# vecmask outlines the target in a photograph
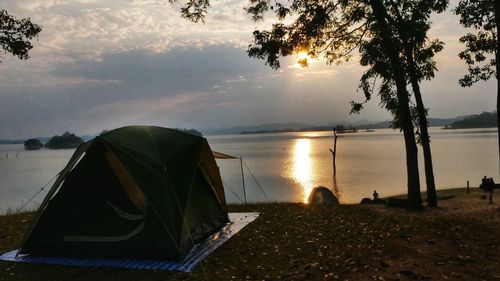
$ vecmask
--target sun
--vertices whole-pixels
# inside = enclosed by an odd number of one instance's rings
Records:
[[[312,59],[306,51],[299,51],[296,55],[297,61],[295,67],[300,68],[304,68],[308,67]]]
[[[299,51],[301,52],[297,53],[297,59],[300,60],[305,60],[309,59],[309,57],[308,53],[304,51]]]

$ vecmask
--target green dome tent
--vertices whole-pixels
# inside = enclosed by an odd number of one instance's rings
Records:
[[[206,139],[167,128],[144,126],[129,126],[107,132],[79,146],[67,165],[60,174],[42,204],[19,253],[46,256],[84,257],[101,258],[128,258],[182,260],[194,245],[219,230],[229,222],[227,212],[224,191],[218,168]]]

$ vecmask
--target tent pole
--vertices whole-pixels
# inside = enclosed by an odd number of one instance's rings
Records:
[[[243,188],[244,198],[244,202],[245,206],[247,202],[246,196],[246,192],[245,183],[244,177],[243,164],[242,156],[240,156],[241,173],[242,177]]]

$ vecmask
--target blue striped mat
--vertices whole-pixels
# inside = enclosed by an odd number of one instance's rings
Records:
[[[114,267],[134,269],[167,270],[173,271],[190,272],[203,260],[225,242],[247,225],[256,219],[260,213],[229,213],[230,223],[220,231],[214,234],[202,243],[195,245],[182,263],[157,260],[133,260],[111,259],[91,259],[77,258],[55,257],[46,257],[26,255],[18,255],[16,258],[17,250],[11,251],[0,255],[0,260],[16,262],[21,262],[41,264],[47,264],[77,266],[102,267]]]

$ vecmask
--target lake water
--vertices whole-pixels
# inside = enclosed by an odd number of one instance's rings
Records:
[[[243,158],[247,202],[305,202],[313,187],[321,185],[334,189],[332,155],[329,150],[333,145],[332,132],[303,132],[294,133],[206,136],[213,150]],[[362,132],[339,135],[337,146],[337,163],[336,191],[342,203],[357,203],[364,197],[370,197],[375,189],[382,196],[406,193],[406,174],[403,137],[399,132],[389,129],[380,129],[373,132]],[[472,187],[477,187],[484,175],[491,176],[498,180],[497,129],[442,130],[439,128],[431,128],[431,145],[437,189],[464,187],[469,179]],[[50,150],[24,151],[22,145],[0,145],[0,214],[9,209],[19,208],[41,189],[45,184],[53,182],[54,177],[66,164],[74,150]],[[237,203],[244,199],[242,183],[240,160],[218,160],[228,202]],[[26,208],[33,208],[39,204],[50,187],[49,184]],[[420,155],[421,190],[425,190],[425,181],[422,155]],[[260,184],[266,195],[258,188]]]

